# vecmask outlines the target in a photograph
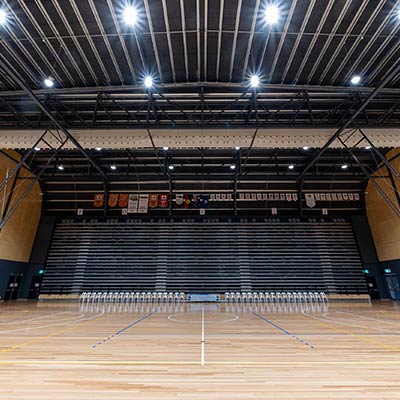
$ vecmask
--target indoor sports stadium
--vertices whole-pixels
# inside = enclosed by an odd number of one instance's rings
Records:
[[[378,400],[400,399],[400,19],[400,0],[0,0],[0,399],[153,400],[293,399]]]

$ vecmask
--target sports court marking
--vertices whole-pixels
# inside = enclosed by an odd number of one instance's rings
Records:
[[[363,319],[375,321],[385,323],[396,325],[400,325],[400,321],[393,320],[389,319],[382,319],[364,316],[365,315],[359,315],[348,312],[340,311],[335,311],[336,313],[341,314],[349,315],[355,317],[360,318],[358,319]]]
[[[124,366],[122,365],[131,366],[152,365],[156,366],[160,365],[175,366],[188,365],[199,366],[199,362],[189,361],[124,361],[102,360],[47,360],[22,360],[0,360],[0,365],[89,365],[103,365],[107,366],[112,365]],[[325,366],[334,365],[391,365],[400,366],[400,360],[393,360],[379,361],[368,360],[364,361],[282,361],[227,361],[209,361],[204,364],[207,365],[234,365],[265,366],[303,366],[307,367],[317,365]]]
[[[65,312],[61,312],[53,314],[48,314],[35,318],[27,319],[23,320],[19,320],[8,322],[0,322],[0,325],[17,325],[21,323],[24,323],[31,322],[47,318],[47,317],[52,318],[58,315],[69,314],[67,313],[72,313],[72,311],[63,311]],[[80,316],[82,316],[85,314],[80,313]]]
[[[201,365],[204,366],[205,364],[205,322],[204,309],[204,305],[202,305],[202,324],[201,343]]]
[[[400,352],[400,348],[393,346],[387,344],[374,339],[347,331],[345,329],[334,327],[330,324],[325,322],[320,322],[325,320],[308,314],[303,311],[303,315],[308,318],[315,320],[317,324],[327,327],[335,331],[347,334],[347,335],[352,336],[361,340],[379,345],[381,347],[389,349],[398,352]]]
[[[124,332],[133,327],[153,315],[156,311],[154,310],[153,312],[149,313],[142,317],[136,320],[127,326],[114,333],[101,341],[97,342],[96,344],[92,345],[92,348],[95,349],[102,344],[103,344],[109,341],[116,336],[120,335]]]
[[[185,312],[187,313],[173,314],[168,316],[168,320],[175,322],[193,324],[200,324],[203,322],[199,321],[193,321],[182,319],[176,318],[176,316],[189,314],[193,314],[194,313],[189,313]],[[229,319],[215,320],[211,320],[206,323],[210,324],[215,324],[226,323],[235,321],[239,319],[239,315],[235,315],[234,317]],[[228,314],[230,313],[225,313]]]
[[[254,312],[255,311],[247,310],[251,313],[257,317],[263,320],[269,324],[282,332],[287,335],[295,339],[311,349],[313,349],[316,347],[312,345],[311,345],[307,342],[306,342],[299,337],[289,332],[275,323],[271,321],[263,316],[259,314]]]
[[[26,342],[0,350],[0,353],[5,353],[20,349],[27,346],[47,339],[79,328],[83,324],[100,317],[104,315],[105,311],[103,310],[98,314],[83,320],[76,321],[74,326],[73,326],[69,328],[58,331],[55,332]]]

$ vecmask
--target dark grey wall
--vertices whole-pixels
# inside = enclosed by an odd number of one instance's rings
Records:
[[[55,225],[55,217],[42,217],[38,228],[29,263],[18,262],[5,260],[0,260],[0,292],[1,300],[4,296],[10,273],[18,274],[22,272],[23,276],[22,288],[18,298],[27,298],[33,275],[36,275],[40,269],[44,269],[48,250]]]
[[[0,260],[0,296],[3,300],[6,289],[9,278],[11,273],[18,274],[22,273],[24,275],[22,285],[23,288],[26,284],[27,278],[27,273],[29,269],[29,263],[18,262],[5,260]],[[29,288],[30,281],[28,285]]]
[[[369,275],[374,276],[376,280],[378,288],[381,298],[389,298],[389,295],[384,277],[383,269],[381,264],[378,259],[374,243],[368,222],[366,216],[353,216],[352,218],[353,228],[358,245],[364,268],[370,271]]]
[[[31,254],[29,265],[24,282],[23,288],[20,297],[25,298],[27,297],[33,276],[37,275],[39,270],[45,269],[45,265],[48,252],[55,226],[56,218],[43,216],[40,221]]]

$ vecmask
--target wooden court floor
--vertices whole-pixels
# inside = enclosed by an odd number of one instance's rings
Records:
[[[250,305],[180,304],[114,304],[40,303],[0,303],[0,399],[256,399],[400,399],[400,304],[385,302],[374,304],[346,303],[332,303],[328,306],[320,305]]]

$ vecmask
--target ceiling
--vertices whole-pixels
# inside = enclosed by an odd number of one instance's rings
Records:
[[[137,0],[133,3],[138,12],[138,22],[134,28],[125,24],[123,18],[126,1],[104,0],[2,0],[8,15],[7,23],[0,28],[0,56],[64,125],[71,128],[142,128],[149,125],[162,128],[189,127],[235,127],[251,126],[276,127],[339,126],[365,98],[400,55],[400,20],[398,16],[400,0],[279,0],[280,18],[275,25],[266,24],[264,14],[268,1],[252,0]],[[51,126],[51,122],[10,76],[0,71],[0,129],[15,127],[27,129]],[[395,76],[356,121],[359,126],[397,126],[400,117],[399,76]],[[262,84],[256,91],[248,89],[250,74],[258,74]],[[153,76],[155,87],[149,92],[142,86],[145,75]],[[43,81],[48,75],[55,79],[55,87],[50,90],[43,88]],[[360,87],[351,87],[349,82],[354,73],[361,76]]]

